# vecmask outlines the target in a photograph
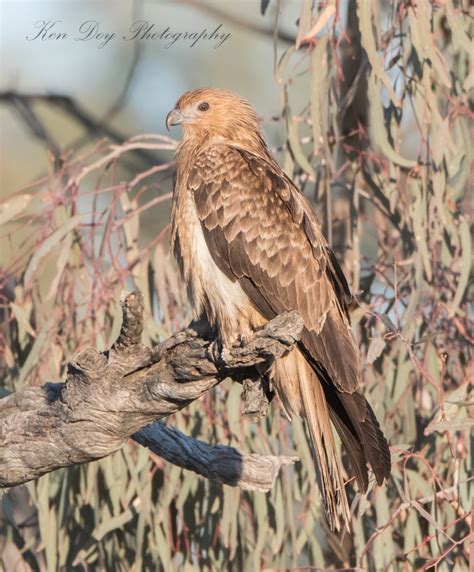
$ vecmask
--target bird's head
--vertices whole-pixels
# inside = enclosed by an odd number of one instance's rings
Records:
[[[174,109],[169,112],[166,119],[166,125],[168,129],[174,125],[182,125],[185,138],[189,137],[196,138],[219,137],[226,139],[235,139],[242,133],[260,135],[260,120],[255,111],[249,103],[238,95],[226,90],[214,88],[201,88],[184,93],[179,99]]]

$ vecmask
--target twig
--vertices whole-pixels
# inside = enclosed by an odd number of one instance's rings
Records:
[[[282,42],[292,45],[296,43],[296,36],[283,31],[284,30],[272,30],[259,25],[251,21],[246,21],[236,18],[225,10],[221,10],[216,4],[205,4],[202,2],[194,0],[180,0],[181,3],[189,5],[220,20],[226,21],[249,32],[254,33],[272,38],[275,33]]]
[[[67,96],[56,94],[43,95],[39,94],[23,94],[11,91],[0,92],[0,103],[11,104],[20,114],[37,138],[44,141],[54,156],[58,159],[60,154],[59,146],[55,142],[39,119],[33,108],[34,104],[38,102],[43,102],[62,110],[73,119],[81,124],[87,131],[87,137],[72,146],[77,149],[90,139],[91,135],[104,136],[117,144],[122,145],[129,139],[128,135],[121,133],[100,120],[96,119],[73,99]],[[136,146],[131,149],[146,165],[152,166],[159,162],[159,157],[147,150],[146,146]],[[160,150],[156,146],[149,149]]]
[[[418,499],[410,499],[400,504],[387,521],[376,529],[367,542],[363,551],[359,558],[359,565],[363,568],[363,560],[365,556],[371,548],[376,538],[381,534],[394,522],[400,513],[412,507],[416,509],[416,505],[423,505],[438,500],[442,500],[449,499],[450,495],[458,493],[458,486],[453,486],[446,489],[437,492],[437,493]],[[471,479],[467,479],[466,483],[470,481]]]

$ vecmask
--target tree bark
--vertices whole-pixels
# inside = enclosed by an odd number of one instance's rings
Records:
[[[303,325],[301,318],[294,312],[283,314],[275,318],[243,345],[237,344],[227,350],[225,362],[213,358],[212,332],[204,322],[197,322],[152,349],[141,344],[143,325],[143,301],[140,292],[133,292],[122,303],[123,323],[119,337],[109,351],[101,353],[94,349],[84,351],[68,364],[67,377],[65,383],[47,383],[41,387],[33,387],[0,399],[0,487],[9,487],[34,479],[57,468],[89,462],[107,456],[121,448],[130,437],[170,462],[220,482],[253,490],[269,490],[281,465],[293,462],[295,458],[252,455],[244,455],[232,447],[205,444],[157,421],[181,409],[227,378],[260,386],[260,395],[253,391],[248,393],[254,401],[265,404],[262,376],[274,360],[288,353],[299,338]],[[254,413],[256,408],[254,403],[245,407]]]

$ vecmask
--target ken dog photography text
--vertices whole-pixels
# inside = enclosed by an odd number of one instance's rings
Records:
[[[136,40],[160,42],[167,49],[179,44],[190,47],[206,44],[214,48],[218,48],[231,37],[231,33],[225,30],[222,24],[210,29],[205,28],[198,30],[177,30],[168,25],[161,26],[146,20],[140,20],[133,22],[125,33],[121,33],[107,29],[101,21],[95,20],[86,20],[74,28],[69,26],[61,20],[39,20],[34,23],[34,30],[25,36],[28,41],[49,42],[59,42],[67,40],[94,43],[100,50],[116,40],[131,41]]]

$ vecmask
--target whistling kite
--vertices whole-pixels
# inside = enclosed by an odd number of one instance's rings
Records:
[[[221,89],[197,89],[184,94],[166,118],[167,126],[181,124],[184,135],[177,152],[172,221],[172,237],[174,248],[196,316],[204,314],[218,332],[220,341],[225,346],[257,329],[281,312],[296,310],[302,315],[305,327],[298,347],[275,363],[270,374],[273,386],[288,416],[300,415],[306,419],[313,443],[321,478],[322,494],[330,527],[340,529],[341,521],[348,526],[350,515],[340,460],[337,454],[331,422],[340,436],[350,460],[350,473],[355,476],[361,491],[367,491],[369,463],[380,486],[390,474],[390,451],[372,409],[360,391],[358,351],[350,331],[349,308],[353,298],[340,266],[322,234],[310,204],[272,157],[262,137],[259,120],[253,108],[239,96]]]

